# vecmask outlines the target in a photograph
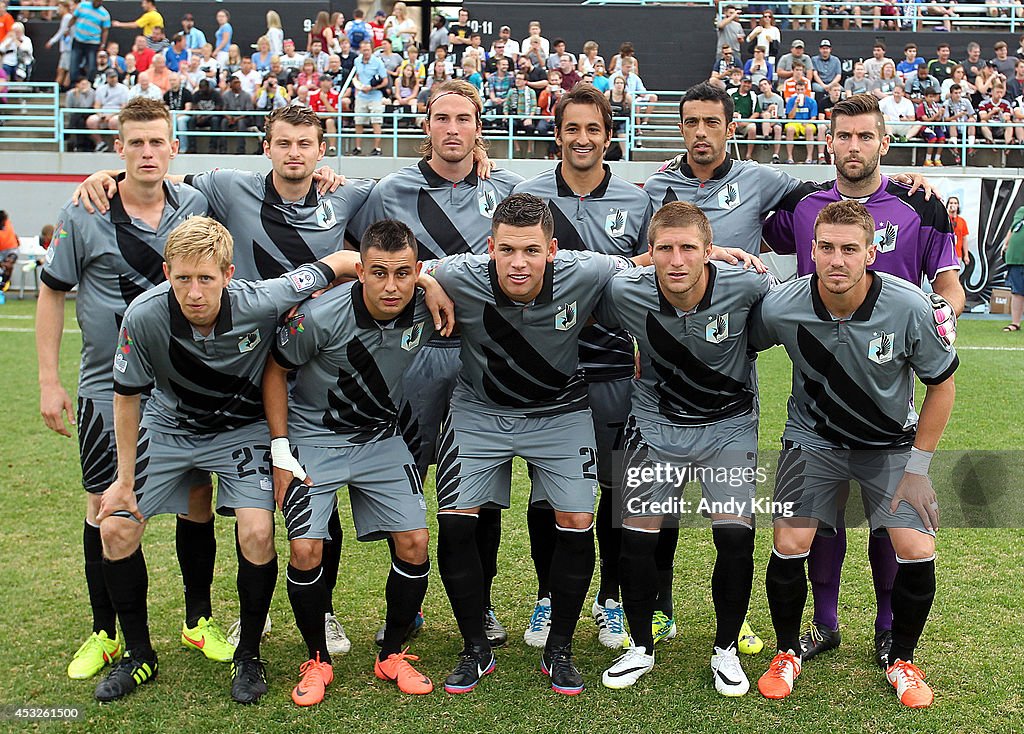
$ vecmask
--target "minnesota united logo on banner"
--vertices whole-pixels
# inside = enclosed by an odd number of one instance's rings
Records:
[[[886,220],[875,232],[874,241],[878,253],[885,253],[893,251],[895,249],[898,236],[899,226]]]
[[[606,218],[605,225],[606,232],[609,236],[616,237],[622,236],[625,232],[628,215],[628,211],[621,209],[612,209]]]
[[[577,321],[577,302],[575,302],[565,304],[558,309],[555,314],[554,321],[555,329],[565,331],[569,330],[575,326]]]
[[[727,313],[714,316],[709,316],[710,322],[706,327],[705,337],[708,342],[715,343],[720,343],[726,339],[729,335],[729,316]]]
[[[721,209],[732,209],[740,205],[741,201],[740,195],[737,183],[729,183],[718,192],[718,202]]]
[[[885,364],[891,361],[893,356],[894,338],[894,333],[881,333],[869,342],[868,349],[868,358],[877,364]]]
[[[401,341],[401,348],[406,351],[410,351],[419,346],[424,328],[424,322],[420,322],[406,329],[403,333]]]
[[[318,225],[323,229],[329,229],[335,226],[336,222],[336,217],[332,203],[325,199],[318,206],[316,212],[316,217]]]
[[[491,218],[497,206],[497,202],[495,193],[489,189],[483,188],[478,195],[478,202],[480,214],[485,217]]]

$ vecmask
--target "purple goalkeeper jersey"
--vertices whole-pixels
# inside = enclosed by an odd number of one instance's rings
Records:
[[[907,188],[883,176],[880,188],[863,203],[875,219],[876,229],[874,242],[877,246],[877,257],[872,269],[891,274],[918,285],[923,275],[931,281],[942,271],[959,268],[955,254],[953,229],[943,203],[936,196],[926,201],[922,189],[911,195]],[[811,256],[814,223],[818,213],[828,204],[845,198],[837,191],[836,180],[822,183],[804,183],[785,197],[763,224],[763,239],[778,254],[797,254],[798,275],[813,273],[815,269]]]

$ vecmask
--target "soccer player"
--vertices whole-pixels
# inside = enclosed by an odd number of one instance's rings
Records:
[[[766,698],[788,697],[801,670],[800,620],[807,593],[805,561],[819,527],[828,528],[840,524],[844,482],[855,479],[860,485],[872,534],[888,533],[899,563],[892,591],[892,640],[885,672],[902,705],[915,708],[929,707],[934,696],[912,659],[935,595],[935,532],[938,525],[938,502],[927,475],[930,461],[952,411],[955,391],[953,374],[959,363],[954,349],[934,330],[933,303],[920,289],[898,277],[872,270],[877,252],[875,219],[860,202],[845,200],[828,203],[816,216],[811,250],[815,271],[772,290],[751,317],[750,343],[756,350],[782,343],[793,364],[793,381],[774,498],[774,546],[766,574],[766,590],[779,651],[757,685]],[[914,374],[927,386],[919,416],[914,403]]]
[[[653,212],[652,200],[641,188],[613,174],[603,158],[612,141],[612,111],[606,97],[590,85],[583,84],[564,94],[555,108],[555,138],[561,152],[561,161],[555,168],[517,185],[514,192],[534,194],[547,202],[554,221],[554,235],[560,250],[587,250],[631,258],[645,251],[647,227]],[[611,496],[612,448],[629,412],[630,384],[635,371],[632,338],[623,329],[612,330],[596,324],[584,328],[580,340],[580,362],[587,385],[596,436],[597,470],[601,491],[596,527],[600,561],[600,587],[591,609],[602,645],[618,650],[628,643],[624,614],[620,603],[618,561],[622,532],[612,520]],[[550,570],[556,537],[554,511],[531,504],[527,514],[531,546],[538,582],[537,600],[524,639],[531,646],[544,647],[550,626]]]
[[[533,468],[531,502],[549,506],[555,511],[557,535],[550,571],[551,627],[540,663],[556,692],[573,696],[583,690],[583,679],[572,660],[572,636],[589,587],[594,561],[593,513],[597,484],[593,423],[586,386],[578,372],[579,335],[605,284],[617,270],[629,267],[629,259],[587,252],[557,252],[551,212],[542,200],[530,194],[513,194],[495,208],[487,255],[457,255],[424,265],[456,303],[463,340],[459,378],[442,430],[438,453],[438,564],[465,646],[458,665],[444,683],[449,693],[469,692],[496,664],[484,628],[484,577],[480,553],[474,541],[479,508],[509,508],[512,458],[520,456]]]
[[[488,180],[477,176],[474,152],[484,150],[481,121],[482,101],[475,87],[459,79],[432,86],[427,115],[427,138],[422,145],[423,159],[380,179],[357,216],[352,232],[360,236],[374,221],[393,218],[408,223],[416,238],[420,261],[462,253],[485,254],[492,216],[498,203],[508,196],[523,178],[507,170],[494,170]],[[403,430],[417,463],[421,478],[425,478],[429,465],[435,462],[437,437],[441,420],[449,405],[459,366],[459,339],[435,337],[416,356],[405,377],[404,393],[410,410],[402,409]],[[488,635],[493,644],[504,644],[508,634],[495,615],[490,600],[490,588],[497,571],[497,552],[500,536],[500,511],[483,509],[477,539],[485,567],[485,591]]]
[[[894,275],[918,286],[926,277],[934,291],[932,302],[936,310],[933,325],[938,335],[951,344],[955,338],[955,314],[962,312],[966,296],[959,281],[959,265],[954,251],[953,230],[944,206],[937,198],[928,199],[920,192],[914,194],[882,174],[878,164],[889,148],[889,139],[877,101],[869,95],[859,95],[835,104],[826,143],[835,161],[837,179],[821,183],[805,183],[786,196],[763,226],[764,241],[777,253],[796,254],[798,275],[807,275],[815,270],[810,244],[814,238],[813,224],[820,211],[829,203],[845,199],[861,200],[875,221],[874,240],[876,251],[873,270]],[[804,661],[840,645],[838,601],[841,570],[846,551],[846,529],[839,527],[834,537],[819,536],[814,542],[808,564],[814,596],[814,617],[809,629],[801,639]],[[875,651],[877,663],[885,668],[892,627],[891,594],[898,566],[889,539],[885,535],[871,535],[868,552],[876,592]]]
[[[166,235],[188,217],[207,214],[207,198],[190,186],[165,182],[166,169],[177,150],[167,109],[160,103],[142,99],[129,102],[119,113],[119,133],[114,146],[127,165],[123,175],[115,182],[107,213],[93,217],[69,203],[61,210],[42,273],[37,309],[36,345],[39,362],[40,411],[49,429],[70,437],[63,415],[79,427],[79,445],[83,484],[87,494],[83,539],[86,581],[93,618],[93,631],[69,663],[68,676],[74,679],[88,679],[121,656],[123,645],[117,632],[115,612],[103,578],[100,531],[97,517],[101,494],[114,480],[116,472],[113,417],[113,382],[110,366],[125,309],[141,292],[165,280],[160,266]],[[216,547],[210,501],[212,488],[206,479],[195,484],[187,510],[177,517],[175,540],[185,591],[184,639],[206,639],[201,651],[210,659],[228,661],[234,652],[213,620],[210,595]],[[65,294],[77,285],[76,311],[82,332],[82,351],[79,377],[77,419],[69,395],[60,382],[58,369],[63,327]]]
[[[301,667],[302,678],[292,691],[292,700],[301,707],[320,703],[334,674],[321,621],[328,604],[321,566],[322,546],[339,487],[348,484],[357,536],[362,541],[388,539],[392,563],[386,586],[387,616],[382,647],[373,667],[378,678],[394,681],[405,694],[425,694],[434,690],[431,681],[414,669],[402,645],[417,617],[426,591],[430,566],[422,481],[398,425],[401,378],[411,360],[434,333],[435,325],[427,310],[424,292],[416,287],[419,270],[415,238],[405,223],[385,219],[371,225],[363,236],[357,270],[359,282],[346,284],[306,303],[281,327],[264,375],[263,391],[271,437],[276,497],[285,517],[291,551],[287,574],[288,595],[310,657]],[[298,370],[289,406],[287,374]]]
[[[707,218],[695,204],[673,201],[655,212],[647,234],[653,266],[617,274],[609,283],[594,315],[603,325],[625,329],[638,340],[641,376],[633,384],[632,407],[621,443],[623,456],[619,516],[622,520],[621,569],[623,601],[632,636],[631,646],[603,675],[604,686],[616,689],[629,687],[654,666],[653,618],[658,590],[658,572],[655,562],[660,527],[676,519],[663,508],[678,500],[686,480],[638,480],[639,473],[659,467],[710,470],[699,475],[717,553],[711,584],[717,623],[711,665],[716,690],[724,696],[742,696],[750,687],[737,655],[738,636],[748,607],[753,575],[755,477],[757,465],[756,385],[752,378],[753,364],[747,354],[746,322],[749,311],[767,293],[775,278],[750,269],[710,262],[713,234]]]
[[[277,561],[273,541],[274,497],[271,476],[269,435],[258,388],[279,317],[307,294],[326,287],[340,272],[339,263],[353,259],[352,253],[340,252],[269,281],[233,281],[233,241],[225,227],[209,218],[198,216],[186,220],[168,235],[162,267],[167,281],[136,299],[124,315],[113,360],[117,478],[103,494],[98,515],[103,543],[103,573],[125,636],[125,656],[96,687],[95,697],[102,702],[121,698],[158,674],[157,656],[150,641],[147,617],[148,576],[140,542],[150,517],[187,508],[186,486],[195,473],[218,473],[218,512],[236,517],[237,582],[240,610],[240,638],[232,663],[232,698],[241,703],[255,703],[267,690],[265,667],[259,656],[261,635],[276,581]],[[140,421],[140,394],[152,388],[152,396]]]
[[[326,152],[323,130],[316,115],[305,107],[284,107],[267,116],[263,149],[273,166],[269,174],[223,168],[188,176],[168,176],[169,180],[191,184],[208,197],[212,215],[232,232],[237,277],[247,280],[270,279],[341,249],[353,217],[365,201],[374,183],[370,180],[349,180],[343,187],[330,167],[315,168]],[[89,177],[76,191],[87,208],[105,209],[114,171],[101,171]],[[336,513],[331,516],[331,541],[325,544],[325,575],[330,593],[335,587],[342,543],[342,526]],[[332,601],[325,623],[330,651],[335,654],[347,653],[352,645],[335,613]],[[235,640],[237,631],[233,626],[228,638]]]

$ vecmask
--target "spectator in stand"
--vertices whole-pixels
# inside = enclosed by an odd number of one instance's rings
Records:
[[[131,54],[125,57],[126,67],[124,72],[120,72],[121,81],[129,88],[135,84],[137,80],[138,69],[136,68],[135,57]]]
[[[938,123],[944,122],[945,110],[939,99],[940,94],[937,88],[930,87],[924,90],[924,100],[916,106],[916,119],[920,126],[917,135],[927,143],[924,166],[942,166],[941,157],[941,151],[946,139],[946,127]]]
[[[573,69],[577,68],[577,58],[566,50],[566,43],[564,39],[560,38],[556,38],[551,45],[551,53],[548,59],[547,68],[558,68],[565,76],[565,72],[560,66],[563,56],[568,54],[571,60]]]
[[[482,96],[484,83],[482,74],[480,73],[476,58],[465,54],[464,55],[461,73],[461,78],[472,85]]]
[[[386,13],[382,10],[377,10],[372,21],[368,24],[371,34],[372,40],[372,49],[375,50],[380,47],[386,35],[384,24],[386,21]]]
[[[263,79],[263,74],[256,69],[250,56],[243,56],[239,70],[233,73],[231,78],[237,78],[240,80],[242,91],[250,96],[253,99]]]
[[[897,72],[901,77],[905,84],[917,75],[917,71],[919,67],[927,65],[924,59],[918,56],[918,48],[916,44],[911,42],[905,45],[904,49],[905,59],[897,64]]]
[[[595,63],[599,60],[603,62],[603,58],[599,54],[599,45],[594,41],[586,41],[583,46],[581,55],[579,56],[577,68],[582,76],[589,72],[593,72]]]
[[[970,254],[966,242],[969,231],[967,223],[960,215],[960,202],[958,197],[948,197],[946,204],[947,213],[954,233],[954,250],[960,265],[961,273],[970,262]]]
[[[543,51],[540,37],[531,37],[522,55],[528,57],[534,65],[547,71],[547,56]]]
[[[267,29],[265,35],[269,42],[271,54],[280,56],[283,52],[283,43],[284,35],[283,28],[280,16],[276,10],[271,10],[266,12],[266,21]],[[335,40],[338,39],[336,34]]]
[[[731,94],[734,105],[734,120],[751,120],[760,116],[757,104],[757,94],[753,91],[752,80],[748,75],[741,78],[741,86]],[[747,139],[746,160],[753,160],[753,149],[757,134],[757,123],[752,121],[737,122],[735,136],[737,140]]]
[[[165,24],[162,16],[157,10],[155,0],[141,0],[141,5],[143,12],[135,21],[112,21],[112,25],[117,28],[136,28],[141,30],[144,36],[148,37],[151,36],[155,27],[159,27],[163,28]]]
[[[333,37],[333,42],[331,48],[325,50],[333,54],[337,53],[340,47],[340,38],[345,35],[346,19],[344,13],[339,11],[331,12],[330,21]]]
[[[734,5],[727,5],[723,8],[721,19],[716,22],[716,30],[717,34],[716,45],[717,52],[716,61],[721,57],[721,50],[726,46],[733,49],[737,49],[737,60],[739,60],[738,50],[743,48],[745,34],[740,21],[740,12]]]
[[[258,38],[256,44],[257,51],[252,56],[253,65],[256,70],[262,74],[269,72],[271,59],[275,55],[272,50],[270,41],[268,37],[265,35]]]
[[[540,50],[544,61],[550,53],[550,45],[547,39],[543,36],[540,21],[534,20],[529,22],[528,27],[528,37],[521,42],[521,47],[523,54],[530,46],[530,39],[535,37],[540,40]]]
[[[819,146],[818,164],[827,164],[826,149],[826,135],[830,128],[829,122],[832,115],[832,108],[845,97],[842,85],[834,82],[818,102],[818,112],[817,119],[823,122],[817,125],[816,133]]]
[[[752,44],[755,49],[759,47],[763,48],[767,59],[773,63],[781,49],[781,32],[774,20],[774,13],[770,10],[763,10],[759,21],[746,36],[748,47]]]
[[[787,81],[792,77],[792,70],[794,62],[798,61],[804,65],[805,71],[810,63],[810,57],[805,54],[805,46],[804,41],[797,39],[792,42],[790,52],[782,56],[775,65],[775,74],[781,84]]]
[[[87,118],[86,127],[91,130],[118,130],[118,119],[117,114],[127,102],[129,97],[129,88],[118,81],[118,73],[113,69],[109,69],[106,74],[106,82],[95,91],[94,109],[99,110]],[[97,152],[103,152],[110,149],[110,144],[97,133],[90,136]]]
[[[811,89],[816,92],[824,92],[834,82],[842,82],[842,61],[831,54],[831,42],[827,39],[823,39],[819,45],[819,54],[811,59],[812,69],[809,74],[811,81]]]
[[[925,4],[925,13],[930,16],[941,18],[942,29],[948,32],[952,31],[952,21],[959,18],[954,9],[957,0],[928,0]],[[915,25],[915,31],[918,30]]]
[[[514,82],[504,103],[503,114],[507,117],[515,116],[514,127],[517,133],[527,135],[540,133],[538,116],[540,111],[536,92],[527,85],[525,75],[518,70],[514,76]],[[520,152],[518,141],[515,148],[516,152]]]
[[[539,113],[541,117],[537,124],[537,136],[546,136],[550,134],[554,126],[553,118],[558,101],[565,95],[565,91],[561,84],[561,73],[557,69],[548,71],[548,86],[538,94]],[[557,155],[557,146],[552,138],[547,147],[546,158],[551,159]]]
[[[306,58],[313,60],[318,73],[325,71],[329,63],[330,55],[323,50],[322,40],[318,39],[314,39],[311,45],[311,49]],[[387,43],[387,39],[385,39],[385,44]]]
[[[732,68],[725,80],[725,91],[730,94],[739,88],[743,74],[742,69],[736,68]]]
[[[466,8],[459,8],[457,22],[448,28],[448,44],[454,58],[453,63],[459,63],[465,48],[470,45],[470,37],[472,30],[469,24],[470,14]]]
[[[107,51],[111,65],[123,73],[126,69],[126,58],[119,55],[119,44],[115,41],[109,41],[106,46]]]
[[[164,56],[167,68],[172,72],[176,74],[183,70],[182,65],[186,70],[191,53],[187,46],[187,39],[183,33],[178,33],[173,37],[171,47],[166,50]]]
[[[301,84],[296,87],[296,94],[290,99],[289,104],[293,106],[304,107],[309,107],[310,103],[309,99],[310,95],[310,89],[305,85]]]
[[[883,29],[899,30],[901,25],[900,16],[900,11],[896,0],[881,0],[883,4],[881,6],[873,8],[873,30],[879,30]]]
[[[358,45],[364,40],[373,40],[373,33],[365,17],[364,11],[360,8],[356,8],[353,12],[353,17],[345,26],[345,34],[348,38],[353,49],[358,49]]]
[[[14,17],[9,13],[6,0],[0,0],[0,42],[4,39],[15,21]]]
[[[920,65],[917,69],[916,75],[910,77],[906,84],[906,90],[915,105],[921,104],[924,100],[924,94],[925,90],[932,88],[939,90],[941,86],[937,80],[929,74],[925,65]]]
[[[356,91],[355,104],[355,147],[351,150],[352,155],[361,155],[361,137],[365,126],[368,122],[373,129],[374,139],[374,146],[371,156],[381,156],[380,137],[383,120],[384,100],[383,90],[390,84],[386,69],[380,59],[373,56],[371,42],[365,41],[360,44],[360,56],[355,63],[355,77],[352,83]]]
[[[765,140],[774,139],[774,144],[771,162],[777,165],[780,161],[780,154],[782,131],[782,125],[779,121],[784,115],[786,105],[784,100],[775,90],[771,84],[766,79],[761,81],[757,101],[759,116],[767,121],[761,123],[761,135]]]
[[[312,53],[314,40],[320,40],[321,44],[321,51],[326,51],[332,48],[334,42],[333,27],[331,26],[329,13],[325,10],[321,10],[317,14],[315,21],[307,33],[307,52]]]
[[[507,58],[499,58],[498,63],[498,71],[488,79],[486,87],[486,95],[484,105],[484,113],[503,114],[506,99],[514,81],[508,70],[509,62]],[[520,56],[520,70],[526,65],[530,66],[529,71],[523,70],[524,74],[532,73],[533,67],[527,56]],[[546,74],[543,78],[546,83]]]
[[[216,20],[218,27],[215,33],[214,57],[222,64],[227,63],[228,53],[228,47],[232,44],[233,34],[233,29],[230,23],[230,12],[224,8],[220,8],[216,14]]]
[[[863,62],[856,62],[853,67],[853,73],[845,82],[842,87],[848,96],[870,93],[872,86],[871,80],[867,79],[865,67]]]
[[[182,32],[186,41],[186,47],[191,51],[197,50],[207,43],[207,40],[204,32],[195,26],[194,17],[191,13],[185,13],[182,18],[181,22]]]
[[[417,24],[409,15],[406,4],[400,0],[393,5],[393,14],[386,19],[384,24],[385,36],[391,39],[395,51],[402,53],[407,45],[416,42],[419,31]]]
[[[106,42],[111,22],[109,13],[102,5],[102,0],[82,0],[72,13],[74,21],[72,28],[72,43],[69,75],[73,77],[82,74],[91,80],[95,75],[96,57],[99,50]]]
[[[170,87],[170,81],[171,77],[177,75],[168,69],[164,55],[157,54],[154,58],[149,71],[151,84],[160,90],[160,98]]]
[[[9,79],[13,81],[27,81],[31,76],[31,71],[34,64],[34,51],[31,39],[25,35],[24,25],[20,22],[15,22],[8,33],[0,43],[0,54],[2,54],[2,65]]]
[[[599,59],[595,64],[592,83],[597,89],[603,93],[606,93],[611,87],[610,82],[605,73],[605,63]],[[586,82],[586,75],[585,73],[584,79]]]
[[[224,119],[224,131],[232,133],[246,133],[251,125],[251,117],[245,113],[254,111],[253,95],[243,89],[242,80],[239,76],[240,72],[236,72],[229,80],[227,91],[222,94],[224,112],[242,113],[240,114],[225,114]],[[240,135],[235,137],[236,143],[235,153],[240,156],[246,153],[246,138]],[[227,140],[224,140],[222,152],[226,152]]]
[[[157,26],[152,29],[152,33],[147,39],[147,46],[158,55],[163,55],[172,43],[167,39],[163,26]]]
[[[1017,59],[1008,55],[1008,47],[1005,41],[997,41],[993,47],[995,56],[991,61],[994,65],[997,72],[1004,75],[1007,80],[1013,76]]]
[[[63,106],[68,109],[93,109],[95,105],[95,92],[90,81],[87,77],[81,76],[76,79],[73,87],[66,92]],[[68,128],[79,130],[84,128],[86,124],[87,113],[83,112],[68,113]],[[86,146],[84,137],[77,133],[70,136],[70,151],[94,151],[95,145]]]
[[[297,53],[293,39],[286,39],[283,41],[284,55],[281,59],[281,64],[286,71],[293,72],[297,76],[302,69],[305,59],[305,55]]]
[[[1007,89],[1007,97],[1012,99],[1024,94],[1024,60],[1018,59],[1016,62],[1014,76],[1007,79],[1006,83]]]
[[[305,86],[309,89],[319,89],[319,74],[316,70],[314,62],[307,58],[304,63],[301,71],[297,76],[294,82],[295,86]],[[382,75],[386,78],[386,68]]]
[[[415,126],[415,115],[417,111],[417,102],[421,89],[421,81],[415,68],[409,64],[401,67],[399,77],[395,82],[392,97],[392,104],[396,112],[402,112],[406,114],[398,120],[398,128],[411,128]]]
[[[173,112],[191,111],[193,107],[192,94],[183,84],[180,74],[173,74],[170,81],[170,87],[163,97],[164,104]],[[187,134],[177,136],[179,141],[179,153],[187,153],[189,149],[190,137],[187,133],[191,128],[191,116],[183,114],[174,116],[176,130]]]
[[[450,42],[449,30],[444,16],[437,14],[434,16],[432,29],[428,39],[428,49],[431,54],[439,47],[448,46]]]
[[[895,71],[895,62],[890,59],[886,56],[886,48],[884,44],[880,42],[876,42],[872,49],[872,57],[863,61],[866,74],[870,80],[875,81],[881,78],[882,67],[887,63],[892,64]]]
[[[980,69],[984,67],[986,63],[981,57],[981,50],[980,45],[976,42],[972,41],[967,44],[967,56],[963,64],[965,68],[966,76],[966,80],[973,85]]]
[[[333,86],[329,77],[323,76],[320,80],[319,88],[309,92],[309,106],[318,117],[328,136],[327,154],[332,156],[337,154],[337,114],[340,107],[339,92]]]
[[[645,125],[647,121],[646,115],[650,103],[657,102],[657,95],[648,91],[639,75],[634,71],[635,59],[631,57],[624,57],[621,62],[621,70],[615,73],[624,77],[627,89],[632,97],[636,111],[638,125]],[[641,147],[638,140],[636,146]]]
[[[287,89],[290,77],[289,73],[281,64],[279,56],[273,56],[271,62],[271,67],[269,72],[263,75],[261,82],[265,82],[268,76],[274,76],[281,87]],[[340,85],[340,81],[335,83]]]
[[[198,84],[201,79],[205,78],[205,72],[199,68],[200,58],[197,54],[190,57],[188,69],[183,74],[183,81],[189,90],[194,93],[198,88]]]
[[[628,58],[632,58],[634,62],[633,71],[638,74],[639,65],[635,55],[635,49],[632,43],[627,41],[620,45],[618,53],[613,56],[609,62],[607,69],[609,76],[617,72],[623,59]],[[738,52],[734,47],[734,55],[739,66],[739,56]]]
[[[470,36],[470,45],[464,50],[463,57],[463,61],[467,58],[472,58],[477,61],[478,68],[482,70],[487,63],[488,57],[486,50],[482,47],[482,34],[475,31]]]
[[[135,37],[134,43],[130,53],[134,58],[137,71],[141,72],[147,70],[151,64],[152,60],[155,55],[154,51],[148,47],[145,36],[140,35]]]
[[[991,87],[996,83],[1005,85],[1005,78],[997,72],[994,66],[990,62],[986,62],[974,80],[975,93],[972,97],[972,102],[978,110],[981,103],[991,95]]]
[[[224,123],[224,116],[217,114],[199,114],[194,117],[193,124],[193,129],[209,129],[211,134],[209,148],[211,153],[226,153],[226,141],[219,133],[223,131]],[[194,109],[200,112],[221,112],[224,108],[223,98],[215,86],[208,78],[200,81],[198,89],[193,96]]]
[[[416,78],[422,83],[426,76],[426,65],[419,55],[419,49],[417,45],[413,44],[406,47],[406,54],[407,58],[403,60],[399,68],[400,75],[406,66],[411,67]],[[496,72],[496,64],[494,69]]]
[[[561,74],[561,83],[562,87],[565,91],[569,91],[581,81],[582,77],[576,69],[576,65],[574,59],[571,54],[565,53],[560,58],[559,70]]]
[[[809,80],[805,74],[805,67],[803,63],[799,61],[794,61],[792,68],[792,75],[782,86],[781,92],[784,99],[788,102],[789,99],[796,94],[797,85],[802,82],[809,84]]]
[[[758,45],[754,50],[753,58],[749,59],[746,63],[743,70],[744,76],[748,77],[755,83],[759,84],[762,79],[767,79],[773,83],[775,79],[773,65],[769,62],[765,56],[765,50]]]
[[[455,67],[445,47],[439,47],[435,50],[433,63],[442,62],[445,67],[447,77],[451,79],[455,77]]]
[[[388,75],[389,89],[397,78],[399,68],[403,61],[402,56],[394,51],[391,39],[385,38],[380,49],[377,50],[374,55],[378,57],[384,65]]]
[[[503,54],[510,59],[510,64],[515,65],[521,52],[521,48],[518,41],[511,38],[511,28],[507,25],[500,26],[498,37],[492,46],[492,57],[496,46],[499,41],[503,44]]]
[[[731,71],[739,67],[735,59],[735,53],[732,48],[726,46],[721,49],[721,53],[715,62],[708,81],[712,84],[724,88],[726,85],[726,79]]]
[[[967,95],[959,84],[954,83],[949,89],[948,97],[944,103],[944,121],[952,124],[948,125],[948,135],[957,165],[961,163],[961,157],[957,145],[957,140],[966,137],[968,148],[968,155],[973,157],[976,138],[976,130],[977,114]]]
[[[97,53],[96,62],[96,74],[92,81],[93,88],[97,89],[106,83],[106,71],[113,69],[118,75],[120,81],[122,74],[110,61],[107,52],[101,51]]]
[[[902,81],[897,77],[894,63],[890,60],[883,65],[880,78],[872,83],[871,89],[871,93],[880,101],[892,96],[897,85],[902,85]]]
[[[278,78],[272,74],[268,74],[265,78],[255,101],[256,110],[268,112],[287,106],[289,103],[289,98],[284,86],[278,82]],[[262,116],[258,118],[258,123],[261,130],[264,129],[264,119]]]
[[[49,49],[57,42],[59,55],[55,76],[55,81],[63,91],[71,85],[71,80],[69,75],[70,65],[71,37],[71,22],[73,18],[71,7],[71,0],[60,0],[58,7],[61,15],[59,27],[55,33],[45,44],[45,48]]]
[[[917,126],[912,124],[916,119],[916,110],[914,104],[905,94],[905,87],[901,84],[897,84],[891,97],[884,98],[878,104],[885,120],[887,134],[903,143],[916,132]]]
[[[632,110],[632,99],[625,87],[625,79],[619,75],[604,93],[608,99],[612,110],[613,124],[613,136],[619,139],[620,159],[625,157],[627,144],[626,127]]]
[[[239,46],[232,43],[228,50],[228,57],[226,63],[222,64],[218,64],[217,75],[220,82],[221,91],[226,90],[228,85],[228,78],[241,69],[242,63],[242,55]],[[207,66],[204,62],[203,67]]]
[[[957,65],[954,69],[951,77],[942,83],[941,90],[943,102],[949,97],[949,91],[954,84],[960,85],[963,97],[969,99],[973,96],[975,89],[974,85],[967,81],[965,69],[963,65]]]
[[[129,91],[129,100],[139,97],[156,101],[162,101],[163,93],[156,85],[152,83],[151,74],[151,70],[139,72],[137,82]]]
[[[807,142],[805,163],[809,164],[814,162],[813,156],[816,128],[812,121],[817,118],[817,104],[813,95],[809,93],[807,81],[801,79],[795,83],[795,93],[788,100],[786,106],[786,116],[790,121],[785,124],[787,156],[787,164],[794,164],[794,138],[801,137]]]
[[[547,86],[547,76],[546,71],[542,68],[535,66],[528,55],[521,55],[518,60],[518,69],[524,73],[527,79],[527,85],[539,93]],[[605,80],[607,84],[606,76]]]
[[[928,70],[929,74],[940,82],[940,84],[948,79],[952,76],[953,69],[958,65],[958,62],[950,58],[950,47],[948,43],[940,43],[936,48],[937,58],[928,63]]]
[[[347,36],[343,34],[338,38],[339,50],[337,54],[341,68],[346,78],[353,68],[356,59],[358,55],[352,48]],[[412,54],[412,48],[409,53]]]

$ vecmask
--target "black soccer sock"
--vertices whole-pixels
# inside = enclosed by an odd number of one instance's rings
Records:
[[[323,576],[327,597],[327,610],[334,615],[333,595],[337,584],[339,572],[342,547],[343,532],[336,504],[328,521],[327,529],[330,539],[323,540],[322,560]]]
[[[613,489],[602,484],[595,526],[599,559],[599,572],[600,584],[597,596],[598,602],[604,606],[609,599],[619,601],[620,575],[619,561],[621,554],[623,530],[614,526],[616,514],[612,505]]]
[[[135,552],[126,558],[114,561],[104,558],[102,563],[104,576],[109,594],[124,634],[125,648],[135,656],[151,661],[155,656],[149,635],[147,602],[148,586],[148,573],[141,545]]]
[[[327,592],[323,577],[323,568],[319,565],[309,570],[300,570],[289,564],[286,573],[287,592],[300,633],[307,646],[309,659],[314,659],[319,655],[320,662],[332,662],[327,650],[324,617],[327,610]]]
[[[386,603],[387,607],[385,631],[379,659],[384,660],[391,654],[400,652],[404,641],[421,607],[427,590],[430,565],[429,559],[422,564],[412,564],[392,555],[392,564],[386,584]]]
[[[240,635],[234,658],[240,660],[259,657],[260,645],[263,629],[270,606],[277,579],[278,569],[278,560],[276,555],[264,565],[255,565],[246,558],[238,543],[236,525],[236,551],[238,559],[237,585],[240,613]]]
[[[556,541],[550,574],[551,595],[551,626],[546,646],[550,650],[570,644],[593,576],[595,560],[595,544],[593,526],[585,530],[566,529],[556,525]]]
[[[527,521],[530,544],[530,551],[536,573],[538,583],[537,598],[551,598],[550,574],[557,536],[554,509],[530,504],[527,511]]]
[[[711,582],[712,594],[716,615],[716,625],[715,646],[724,649],[737,643],[737,636],[747,612],[751,593],[754,567],[753,559],[754,543],[754,529],[734,524],[722,525],[711,528],[717,555]]]
[[[626,527],[622,531],[621,551],[619,565],[622,582],[622,603],[634,644],[645,648],[648,654],[652,653],[654,646],[652,631],[652,619],[658,592],[658,572],[655,566],[655,554],[658,546],[660,532],[645,531]]]
[[[492,607],[491,590],[498,571],[498,554],[501,536],[501,510],[494,508],[481,508],[476,526],[475,538],[480,557],[483,576],[483,595],[485,608]]]
[[[799,655],[801,650],[799,641],[801,617],[807,596],[807,582],[805,564],[807,554],[791,557],[783,557],[773,550],[766,570],[766,589],[769,606],[777,641],[777,649],[781,651],[792,651]]]
[[[105,631],[109,639],[114,639],[116,635],[116,614],[108,592],[103,572],[102,540],[99,527],[91,525],[85,520],[83,530],[83,545],[86,582],[93,619],[93,633]]]
[[[674,578],[674,560],[679,537],[679,529],[675,527],[663,527],[659,534],[659,541],[655,557],[655,563],[658,575],[658,596],[655,606],[655,611],[662,611],[668,618],[674,618],[672,587]]]
[[[900,562],[892,592],[893,623],[892,628],[892,643],[889,656],[890,663],[900,660],[912,662],[915,649],[925,625],[934,599],[936,589],[935,562],[933,557],[924,561]]]
[[[212,618],[211,592],[216,552],[216,543],[213,518],[204,524],[176,517],[175,543],[178,561],[181,571],[184,592],[186,625],[191,628],[196,626],[200,617]]]
[[[440,574],[462,636],[467,646],[478,646],[486,650],[491,649],[484,631],[483,573],[478,548],[475,541],[477,517],[469,514],[447,512],[438,514],[438,534],[437,557]]]

